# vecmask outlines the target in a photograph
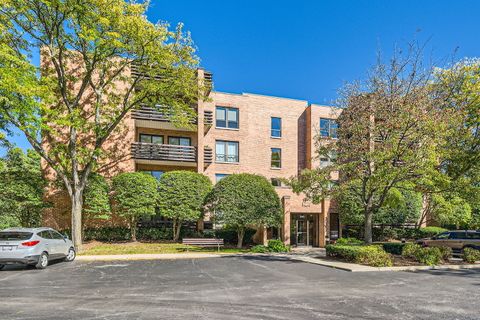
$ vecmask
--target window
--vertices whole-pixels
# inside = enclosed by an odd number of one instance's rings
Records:
[[[324,168],[331,165],[336,162],[337,155],[335,151],[331,151],[327,154],[322,154],[320,158],[320,168]]]
[[[320,118],[320,133],[321,137],[337,138],[338,137],[337,133],[338,125],[335,120],[332,119]]]
[[[480,241],[480,232],[467,232],[467,239],[479,239]]]
[[[239,162],[239,144],[238,142],[226,141],[216,141],[216,161],[219,162]]]
[[[36,234],[38,235],[38,236],[44,239],[52,239],[51,233],[47,230],[43,231],[40,232]]]
[[[271,151],[271,167],[274,168],[281,168],[281,149],[279,148],[272,148]]]
[[[439,240],[446,239],[448,239],[450,234],[449,232],[444,232],[446,233],[442,233],[436,236],[435,238]]]
[[[169,137],[168,138],[168,144],[173,145],[190,146],[191,144],[191,139],[187,137],[175,137],[171,136]]]
[[[140,142],[147,143],[163,144],[164,143],[164,139],[163,136],[159,135],[141,134],[140,133],[139,138]]]
[[[163,171],[151,170],[153,171],[142,170],[141,172],[145,173],[146,174],[152,175],[154,177],[158,180],[160,180],[160,179],[164,172]]]
[[[277,187],[281,187],[283,186],[282,181],[278,178],[271,178],[271,182],[273,186]]]
[[[466,237],[465,232],[454,232],[450,233],[449,239],[465,239]]]
[[[228,174],[222,174],[219,173],[215,174],[216,183],[217,182],[218,182],[224,178],[228,176]]]
[[[63,236],[59,233],[55,231],[53,231],[51,230],[50,232],[52,236],[52,239],[63,240],[64,238],[64,236]]]
[[[7,241],[16,241],[27,240],[31,238],[33,234],[34,233],[27,232],[7,231],[3,232],[0,232],[0,240]]]
[[[237,108],[221,107],[216,107],[216,127],[219,128],[238,129],[239,127],[239,111]]]
[[[271,120],[271,137],[279,138],[282,136],[281,127],[281,118],[276,117],[272,117]]]

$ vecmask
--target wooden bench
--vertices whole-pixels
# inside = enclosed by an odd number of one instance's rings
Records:
[[[210,247],[217,247],[218,251],[220,250],[220,246],[224,247],[224,239],[210,238],[183,238],[182,240],[182,244],[185,245],[189,246]],[[187,246],[187,250],[188,252],[188,248]]]

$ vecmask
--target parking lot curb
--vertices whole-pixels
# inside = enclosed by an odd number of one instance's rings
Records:
[[[451,265],[429,266],[409,266],[387,267],[372,267],[368,266],[329,260],[318,258],[309,257],[301,256],[290,256],[290,259],[324,266],[336,269],[352,272],[382,272],[387,271],[391,272],[406,271],[416,272],[414,271],[439,270],[451,270],[474,269],[480,269],[480,263],[461,265]]]

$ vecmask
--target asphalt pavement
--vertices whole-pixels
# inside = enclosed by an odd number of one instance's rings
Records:
[[[284,257],[244,256],[173,260],[115,261],[78,261],[71,263],[56,263],[43,270],[9,267],[0,272],[0,319],[192,319],[423,319],[480,319],[480,270],[403,272],[365,272],[353,273],[288,259]]]

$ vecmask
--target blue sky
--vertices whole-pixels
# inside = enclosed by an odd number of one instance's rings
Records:
[[[247,92],[308,100],[313,103],[329,104],[336,98],[338,89],[346,82],[364,78],[367,71],[375,63],[377,50],[381,50],[387,58],[396,44],[402,46],[416,38],[421,44],[428,40],[426,53],[436,61],[444,61],[455,53],[456,58],[480,56],[480,21],[477,16],[480,11],[480,1],[405,0],[399,1],[350,0],[339,1],[301,0],[293,1],[271,0],[184,0],[180,1],[152,0],[152,7],[147,14],[152,22],[160,20],[168,21],[173,25],[183,22],[192,35],[205,68],[213,72],[216,90],[236,93]],[[24,149],[28,144],[20,135],[12,139]]]

